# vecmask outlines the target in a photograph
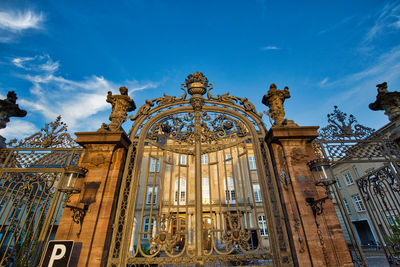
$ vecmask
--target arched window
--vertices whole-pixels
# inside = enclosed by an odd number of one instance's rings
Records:
[[[178,185],[178,180],[175,181],[175,190],[174,188],[175,194],[175,201],[174,199],[175,204],[177,204],[179,200],[179,204],[185,204],[186,202],[186,182],[184,178],[180,178],[179,180],[179,184]]]

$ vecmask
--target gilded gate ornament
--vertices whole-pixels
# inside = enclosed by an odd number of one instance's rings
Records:
[[[125,87],[120,87],[119,90],[121,94],[119,95],[112,95],[112,92],[109,90],[106,101],[112,105],[112,112],[108,119],[112,122],[108,124],[103,123],[101,127],[98,131],[122,131],[122,125],[128,117],[126,112],[134,111],[136,108],[135,102],[129,97],[128,93],[128,89]]]
[[[278,90],[275,84],[274,83],[270,85],[270,88],[267,94],[263,96],[262,103],[270,108],[267,114],[273,121],[272,123],[273,125],[274,126],[283,126],[283,125],[285,121],[285,114],[284,107],[283,102],[284,104],[285,99],[290,98],[290,94],[288,86],[283,89],[285,90]]]
[[[258,177],[268,177],[268,193],[263,200],[273,206],[280,201],[272,188],[271,175],[264,175],[269,165],[267,147],[257,150],[263,145],[266,131],[261,120],[262,114],[257,114],[255,106],[246,98],[232,96],[228,93],[214,96],[209,92],[214,88],[202,72],[197,72],[187,76],[180,89],[184,91],[181,96],[172,96],[165,94],[160,97],[148,100],[139,108],[135,116],[131,118],[134,122],[129,135],[134,144],[130,149],[125,173],[121,185],[121,196],[119,200],[109,258],[109,266],[165,264],[189,265],[196,264],[209,265],[215,262],[224,265],[281,265],[290,261],[287,257],[289,249],[285,229],[281,224],[280,210],[276,207],[266,212],[263,208],[265,203],[257,202],[253,197],[251,184]],[[260,167],[250,171],[249,157],[255,158],[255,153],[264,159],[256,164]],[[209,188],[207,192],[205,178],[208,174]],[[263,220],[263,226],[259,225],[258,220]],[[279,259],[271,256],[276,252]],[[268,228],[272,224],[278,227]]]

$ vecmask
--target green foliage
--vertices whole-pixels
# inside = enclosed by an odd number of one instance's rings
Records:
[[[391,226],[392,234],[386,238],[386,240],[391,246],[395,253],[400,253],[400,217],[396,217],[394,220],[394,224]]]

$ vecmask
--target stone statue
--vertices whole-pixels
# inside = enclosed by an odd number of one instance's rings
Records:
[[[384,110],[386,115],[388,115],[390,121],[396,123],[396,125],[400,125],[400,92],[388,92],[387,87],[387,83],[385,82],[377,85],[377,89],[378,93],[376,97],[376,101],[373,103],[369,103],[369,108],[372,110]]]
[[[10,121],[9,117],[25,117],[27,113],[25,110],[21,110],[18,105],[17,103],[16,105],[17,96],[14,91],[9,91],[7,95],[7,98],[2,100],[0,98],[0,129],[6,128],[6,124]],[[0,147],[5,147],[5,138],[1,136],[0,137]]]
[[[112,95],[112,92],[109,90],[106,101],[112,104],[112,112],[108,119],[112,122],[108,125],[103,123],[101,127],[98,131],[122,131],[122,125],[126,120],[128,118],[127,113],[135,110],[136,108],[135,102],[129,97],[128,93],[128,89],[125,87],[119,87],[120,95]]]
[[[268,110],[267,115],[274,121],[272,122],[273,126],[282,126],[285,120],[284,118],[285,116],[284,107],[283,102],[284,104],[285,99],[290,98],[289,88],[285,86],[284,90],[277,90],[277,88],[275,84],[271,84],[269,89],[268,94],[264,95],[262,102],[265,105],[269,107],[269,112]]]
[[[382,82],[384,83],[376,85],[378,93],[376,97],[376,102],[368,104],[371,110],[384,110],[390,121],[394,123],[395,127],[391,131],[391,138],[400,144],[400,92],[394,91],[396,92],[389,92],[387,89],[387,82]]]

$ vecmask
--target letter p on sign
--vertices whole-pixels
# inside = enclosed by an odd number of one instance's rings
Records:
[[[55,240],[53,241],[49,241],[41,266],[44,267],[68,267],[69,262],[73,247],[74,241],[65,241]]]

